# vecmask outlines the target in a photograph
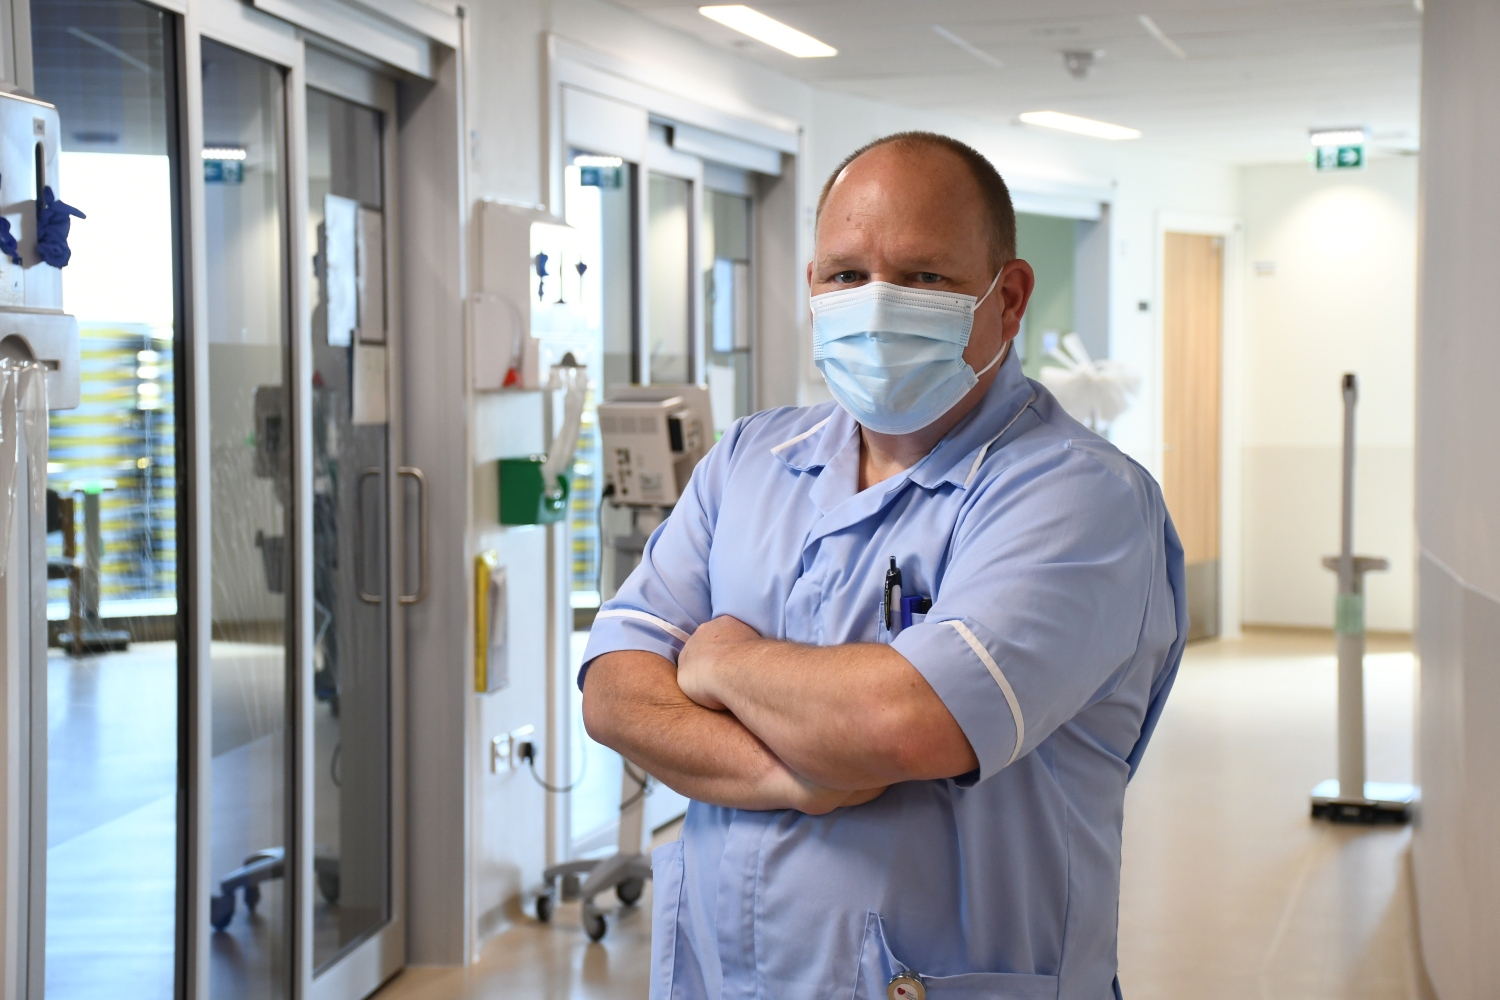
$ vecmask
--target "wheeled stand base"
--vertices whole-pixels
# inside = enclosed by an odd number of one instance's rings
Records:
[[[1403,824],[1411,820],[1416,791],[1412,785],[1380,782],[1365,782],[1363,797],[1342,797],[1338,779],[1329,779],[1320,783],[1313,789],[1311,797],[1311,814],[1313,818],[1322,818],[1337,822],[1371,825],[1384,823]]]
[[[637,854],[618,854],[602,859],[571,861],[549,867],[543,873],[545,888],[537,896],[535,910],[538,921],[550,921],[556,902],[582,898],[581,924],[591,941],[601,940],[607,932],[607,918],[593,903],[597,896],[612,889],[623,906],[632,906],[639,900],[644,890],[645,881],[651,877],[650,858]],[[577,883],[579,876],[587,876],[581,884]]]

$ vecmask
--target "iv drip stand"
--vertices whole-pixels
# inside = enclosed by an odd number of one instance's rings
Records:
[[[1353,555],[1353,520],[1355,413],[1358,395],[1357,376],[1348,372],[1341,378],[1344,413],[1342,471],[1341,555],[1323,558],[1323,566],[1338,573],[1335,621],[1338,674],[1338,778],[1322,781],[1312,790],[1311,816],[1352,823],[1405,822],[1410,818],[1415,789],[1410,785],[1367,781],[1365,777],[1364,670],[1365,635],[1364,580],[1367,572],[1387,570],[1388,559]]]

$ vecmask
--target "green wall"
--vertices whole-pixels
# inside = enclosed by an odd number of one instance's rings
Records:
[[[1028,376],[1036,377],[1043,361],[1043,335],[1051,330],[1060,335],[1073,331],[1075,222],[1071,219],[1021,213],[1017,213],[1017,248],[1019,256],[1031,264],[1036,274],[1036,286],[1029,304],[1022,331],[1023,340],[1024,370]]]

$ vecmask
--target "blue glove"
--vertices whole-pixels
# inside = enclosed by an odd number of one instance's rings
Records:
[[[49,185],[44,187],[37,205],[37,250],[43,261],[57,268],[65,267],[70,260],[71,252],[67,240],[71,222],[70,217],[87,218],[81,211],[57,199]]]

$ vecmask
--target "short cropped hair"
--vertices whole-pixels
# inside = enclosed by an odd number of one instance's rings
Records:
[[[876,139],[848,155],[831,174],[823,186],[818,200],[816,218],[820,219],[822,211],[834,184],[842,172],[856,159],[875,148],[890,145],[913,150],[934,149],[945,150],[959,157],[969,169],[979,188],[984,206],[988,233],[992,249],[992,265],[1000,265],[1016,258],[1016,225],[1015,212],[1008,188],[1000,174],[986,157],[970,146],[949,136],[925,131],[906,131]]]

